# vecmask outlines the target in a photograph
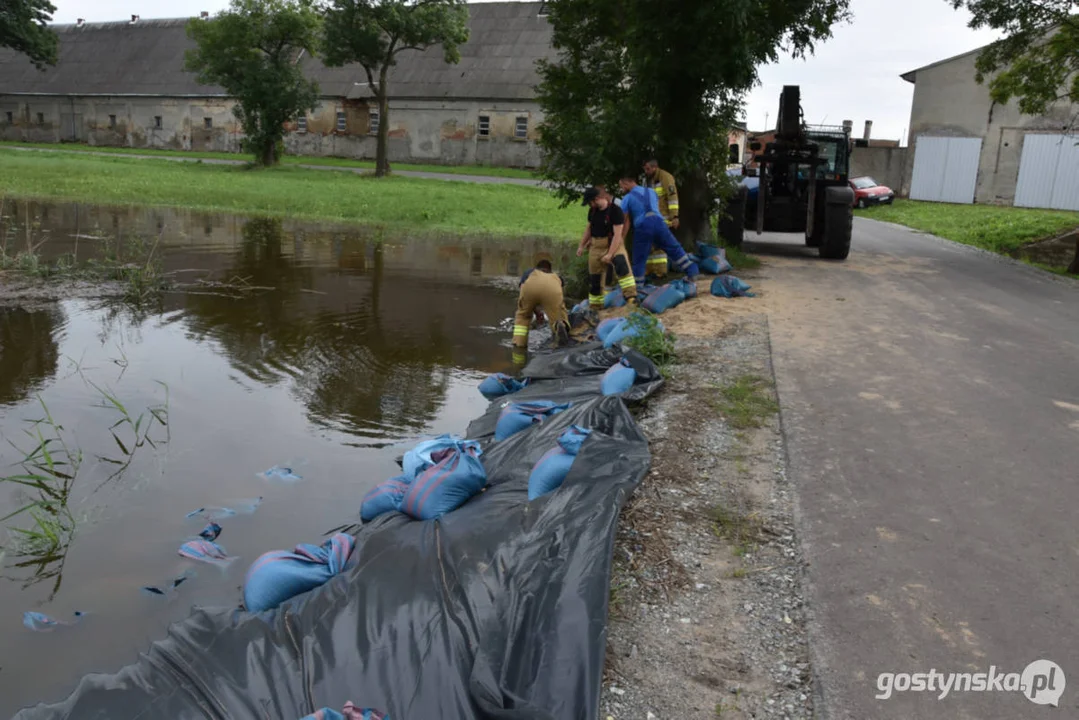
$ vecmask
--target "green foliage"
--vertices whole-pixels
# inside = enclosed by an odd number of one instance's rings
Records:
[[[557,200],[543,189],[524,186],[441,181],[399,177],[376,182],[370,176],[288,167],[256,172],[239,167],[56,153],[30,153],[0,149],[0,194],[98,203],[180,207],[203,211],[361,223],[391,230],[413,238],[418,234],[446,233],[496,236],[512,243],[523,234],[569,242],[579,239],[581,230],[580,208],[559,209]]]
[[[772,395],[771,387],[763,378],[753,375],[744,375],[735,379],[732,383],[719,389],[719,398],[717,402],[717,408],[728,424],[737,429],[745,429],[762,427],[764,422],[779,411],[779,407]]]
[[[460,59],[459,46],[468,40],[468,11],[464,0],[331,0],[326,10],[322,45],[326,64],[332,67],[358,62],[365,69],[371,89],[378,101],[380,114],[375,174],[381,177],[388,172],[387,141],[389,126],[387,81],[389,69],[395,64],[398,53],[408,50],[421,51],[436,45],[441,45],[446,63],[456,64]]]
[[[727,165],[727,129],[740,112],[745,94],[758,80],[757,66],[778,59],[781,50],[800,57],[812,51],[816,42],[829,37],[832,24],[846,19],[849,0],[687,0],[676,3],[658,3],[651,0],[552,0],[547,4],[560,61],[541,64],[540,101],[546,115],[540,140],[545,152],[544,173],[567,204],[578,197],[582,184],[612,183],[626,170],[639,171],[641,161],[652,154],[681,181],[704,174],[714,188]],[[710,198],[696,198],[697,204],[710,205]]]
[[[38,69],[55,64],[57,59],[58,42],[56,34],[47,26],[57,8],[48,0],[3,0],[0,4],[0,47],[7,47],[26,55]]]
[[[568,266],[562,273],[565,283],[564,294],[567,298],[578,299],[583,299],[588,296],[590,287],[590,277],[588,269],[588,255],[586,253],[580,256],[573,256]]]
[[[284,124],[315,108],[318,98],[318,85],[304,76],[300,61],[303,53],[313,53],[316,46],[321,19],[311,0],[232,0],[230,7],[210,20],[192,19],[187,26],[187,33],[197,47],[188,51],[185,60],[186,69],[197,73],[200,83],[222,86],[237,102],[232,112],[243,125],[245,150],[254,154],[257,163],[269,166],[277,163],[284,134]]]
[[[758,269],[761,265],[761,261],[756,257],[745,252],[741,247],[728,245],[721,243],[721,247],[725,249],[725,255],[733,270],[737,271],[741,270]]]
[[[662,370],[674,362],[677,357],[674,335],[664,331],[655,317],[651,314],[644,311],[636,311],[628,317],[628,325],[638,327],[636,335],[628,339],[624,343],[649,358]]]
[[[1079,103],[1079,3],[1074,0],[950,0],[955,8],[965,7],[973,13],[971,28],[991,28],[1004,32],[1005,38],[991,45],[980,54],[977,63],[977,80],[981,83],[988,78],[992,100],[1003,104],[1016,97],[1022,112],[1033,115],[1045,114],[1057,100]],[[1072,118],[1070,124],[1074,125],[1078,118]]]
[[[893,205],[883,205],[856,211],[856,215],[903,225],[961,243],[1000,253],[1017,249],[1029,242],[1055,236],[1079,226],[1079,212],[1020,208],[985,205],[959,205],[901,200],[896,200]]]

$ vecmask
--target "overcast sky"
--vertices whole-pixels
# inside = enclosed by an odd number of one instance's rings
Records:
[[[809,123],[839,124],[845,119],[852,119],[859,137],[866,119],[874,120],[874,138],[903,139],[909,118],[913,86],[898,77],[904,72],[978,47],[996,39],[992,33],[967,29],[968,14],[952,10],[948,0],[853,0],[853,23],[835,28],[833,38],[818,48],[816,55],[805,61],[785,60],[761,69],[761,85],[748,97],[747,120],[750,130],[762,130],[774,124],[781,87],[785,84],[802,85],[802,103]],[[68,24],[80,17],[90,21],[124,20],[134,13],[144,18],[194,16],[204,9],[213,13],[227,6],[227,0],[173,0],[167,4],[144,0],[53,0],[57,8],[54,21]]]

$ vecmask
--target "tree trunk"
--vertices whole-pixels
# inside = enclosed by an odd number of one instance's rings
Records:
[[[697,242],[712,242],[711,216],[713,212],[712,205],[712,195],[707,176],[703,170],[698,168],[684,174],[679,187],[679,199],[680,203],[678,239],[687,250],[695,251]]]
[[[1076,252],[1075,257],[1067,269],[1067,272],[1073,274],[1079,274],[1079,236],[1076,239]]]
[[[276,143],[272,140],[264,140],[261,151],[260,164],[266,167],[272,167],[277,164]]]
[[[388,93],[386,85],[387,69],[384,65],[381,71],[378,89],[379,123],[377,137],[376,168],[375,177],[385,177],[390,171],[388,159],[388,131],[389,127],[388,106]]]

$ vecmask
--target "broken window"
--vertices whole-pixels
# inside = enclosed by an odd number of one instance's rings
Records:
[[[204,117],[204,128],[207,129],[212,129],[213,125],[213,122],[211,117]]]
[[[297,131],[302,133],[307,132],[307,120],[306,116],[299,116],[297,119]]]
[[[336,128],[338,132],[343,132],[347,131],[347,119],[346,115],[344,111],[337,111],[336,116]]]
[[[116,114],[109,114],[109,122],[108,127],[113,130],[116,126]]]
[[[162,129],[162,116],[154,116],[154,129]]]
[[[482,137],[488,137],[490,134],[490,116],[484,115],[480,115],[478,119],[478,135]]]
[[[525,116],[520,116],[516,118],[515,131],[515,137],[519,139],[526,139],[528,134],[528,118]]]
[[[378,134],[380,123],[380,115],[379,110],[376,109],[369,112],[369,133],[374,134]]]

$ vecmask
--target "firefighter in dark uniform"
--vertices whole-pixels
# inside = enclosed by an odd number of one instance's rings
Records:
[[[580,257],[587,248],[589,252],[588,270],[590,283],[589,294],[589,307],[594,310],[602,309],[604,301],[603,280],[608,266],[612,267],[619,286],[628,303],[636,305],[637,289],[629,259],[624,246],[625,219],[622,210],[610,200],[610,195],[598,188],[592,187],[585,191],[583,204],[589,207],[588,221],[577,252]]]
[[[554,273],[550,260],[543,259],[523,275],[519,284],[519,295],[513,330],[513,344],[517,354],[527,348],[530,325],[534,316],[542,320],[545,313],[550,325],[555,346],[567,345],[569,338],[569,325],[564,299],[562,278]]]

